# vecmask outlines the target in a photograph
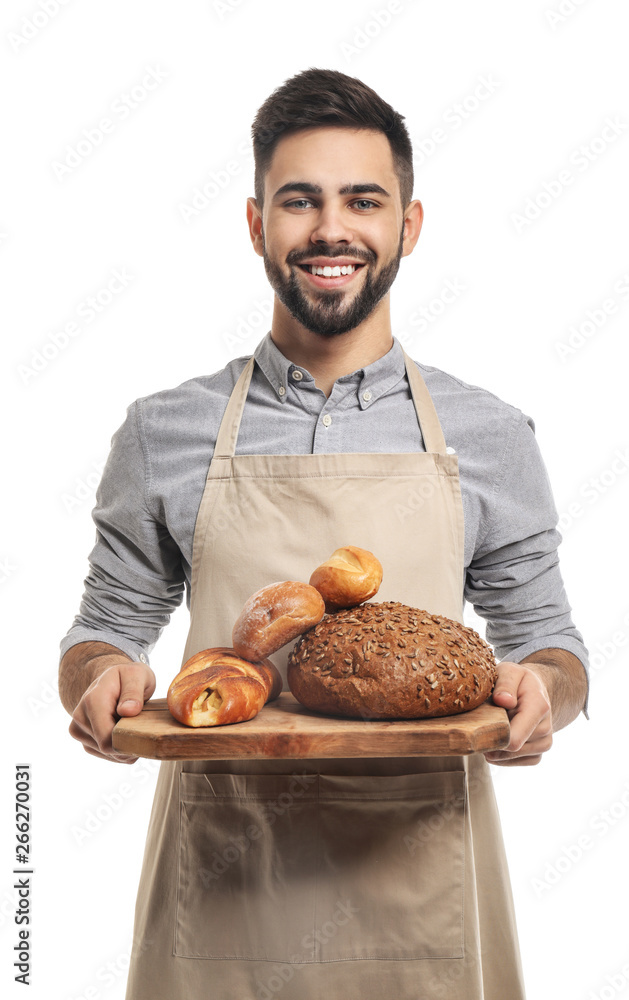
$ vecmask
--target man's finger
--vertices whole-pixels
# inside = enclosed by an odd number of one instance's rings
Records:
[[[155,689],[155,676],[147,673],[144,665],[139,664],[137,672],[128,668],[122,679],[120,693],[115,711],[122,716],[131,717],[140,713],[146,700],[151,697]]]
[[[132,764],[136,762],[138,758],[137,756],[132,756],[112,753],[108,754],[102,753],[96,749],[84,745],[84,749],[87,753],[105,760],[116,762]]]
[[[510,750],[508,747],[501,750],[489,751],[485,754],[486,758],[491,762],[495,762],[500,760],[513,759],[517,757],[524,757],[530,755],[542,754],[551,748],[554,739],[550,733],[542,735],[536,733],[533,738],[528,741],[518,750]]]
[[[517,765],[528,766],[539,763],[542,759],[544,753],[550,749],[553,741],[552,732],[542,734],[536,733],[531,740],[526,742],[520,750],[514,751],[508,749],[486,752],[485,757],[490,764],[507,765]]]
[[[516,707],[517,703],[517,685],[509,686],[504,680],[499,688],[497,685],[492,694],[492,699],[495,704],[508,710]]]
[[[491,759],[487,754],[486,757],[490,763],[499,766],[530,766],[538,764],[542,761],[544,755],[540,754],[535,755],[517,756],[506,759]]]
[[[88,692],[84,698],[84,712],[89,724],[90,729],[99,750],[103,753],[108,754],[112,752],[111,735],[116,721],[115,710],[116,698],[114,694],[106,701],[97,693]]]
[[[92,735],[73,719],[69,727],[69,733],[83,744],[83,748],[86,752],[103,759],[112,760],[116,762],[134,763],[139,757],[113,752],[102,752]]]
[[[99,745],[93,735],[90,728],[82,725],[74,718],[69,727],[70,734],[76,739],[83,744],[85,750],[99,756],[106,756],[106,754],[101,752]]]
[[[517,751],[523,748],[526,743],[535,738],[548,735],[551,731],[550,706],[541,693],[536,691],[529,691],[521,697],[518,707],[518,711],[511,720],[510,742],[507,748],[510,751]]]

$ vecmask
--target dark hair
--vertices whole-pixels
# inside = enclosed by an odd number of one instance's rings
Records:
[[[310,68],[289,79],[275,89],[258,110],[252,126],[255,172],[254,176],[255,196],[260,208],[264,200],[264,182],[276,145],[283,136],[305,129],[331,126],[370,129],[384,133],[389,140],[395,169],[399,180],[402,205],[404,209],[411,199],[413,190],[413,149],[403,117],[362,81],[334,70]]]

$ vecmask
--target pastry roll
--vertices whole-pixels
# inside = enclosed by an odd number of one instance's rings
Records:
[[[247,721],[254,717],[267,701],[277,698],[282,688],[281,676],[271,661],[249,662],[240,657],[232,647],[216,647],[201,651],[188,660],[170,685],[167,695],[168,708],[175,719],[186,725],[194,727],[221,725]]]

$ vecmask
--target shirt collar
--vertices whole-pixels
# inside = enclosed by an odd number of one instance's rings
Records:
[[[405,363],[402,347],[397,338],[393,337],[393,345],[385,355],[374,362],[338,379],[339,383],[356,383],[358,401],[361,409],[365,409],[393,388],[405,374]],[[269,332],[257,346],[254,353],[255,360],[281,402],[285,402],[288,394],[287,390],[291,384],[301,386],[305,383],[314,383],[314,378],[306,368],[296,365],[285,357],[273,341]],[[295,379],[296,372],[302,376]]]

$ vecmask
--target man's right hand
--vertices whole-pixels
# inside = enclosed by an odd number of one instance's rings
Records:
[[[112,662],[110,657],[107,667],[91,683],[72,712],[72,721],[69,727],[70,735],[82,743],[85,751],[95,756],[118,762],[134,763],[138,757],[119,753],[112,748],[112,731],[119,718],[135,716],[141,712],[144,702],[150,698],[156,688],[156,678],[148,664],[132,661],[121,654],[120,660]]]
[[[61,665],[59,690],[65,696],[61,698],[73,717],[69,729],[70,735],[83,744],[83,749],[94,756],[131,765],[139,758],[126,754],[116,753],[111,744],[111,735],[118,718],[141,714],[142,707],[155,691],[155,675],[148,664],[132,661],[122,652],[104,644],[98,647],[99,656],[87,658],[97,644],[86,644],[74,647],[66,653]],[[79,696],[80,680],[90,668],[97,673],[72,710],[71,706]],[[71,686],[75,681],[74,694]]]

